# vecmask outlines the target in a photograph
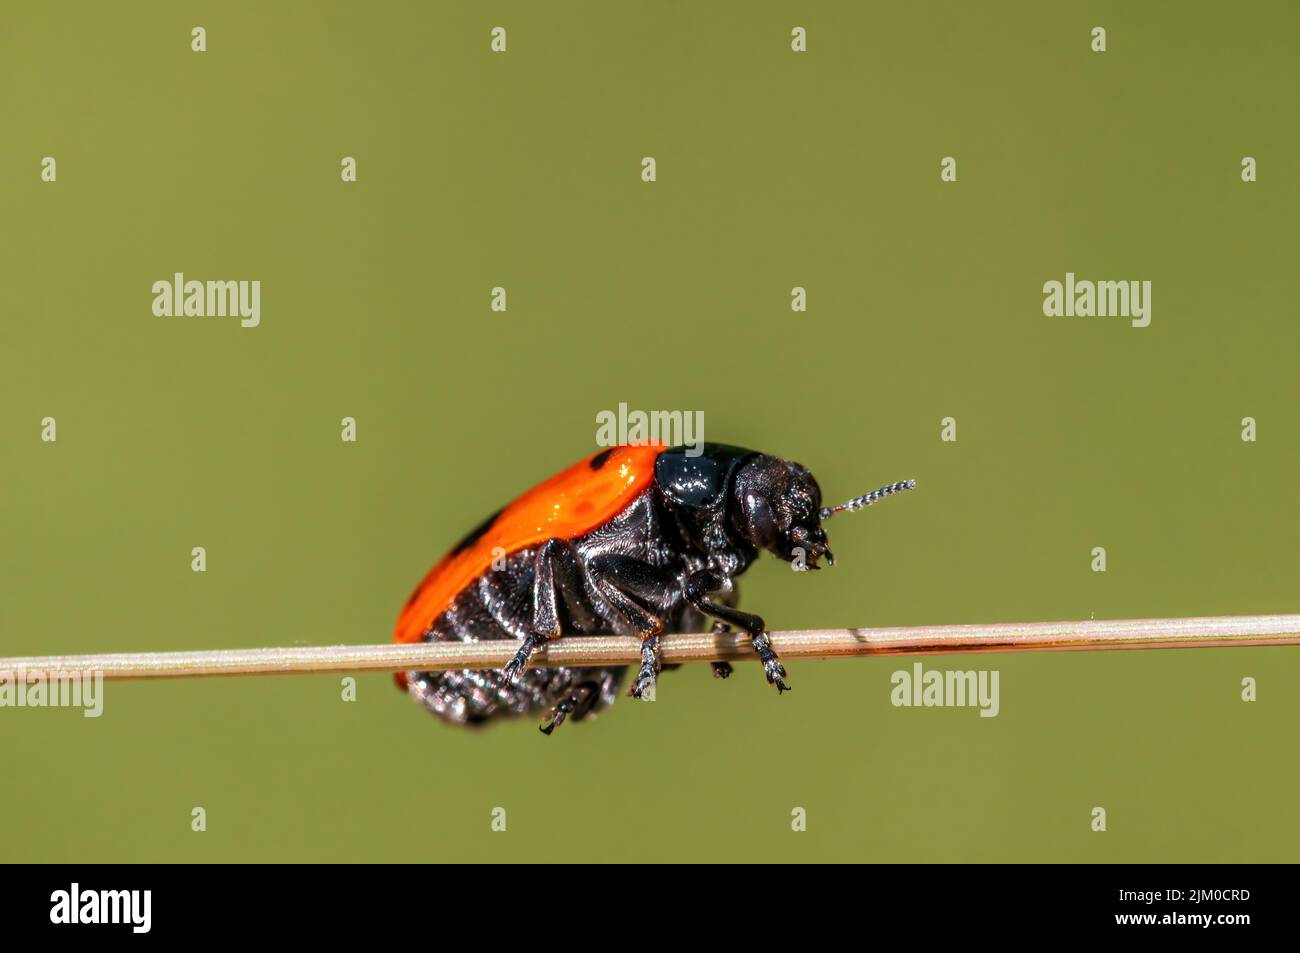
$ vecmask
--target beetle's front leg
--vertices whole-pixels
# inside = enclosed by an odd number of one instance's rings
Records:
[[[720,621],[738,627],[750,635],[752,644],[760,659],[768,682],[775,685],[780,693],[791,690],[784,680],[787,673],[771,645],[764,620],[759,616],[711,601],[707,598],[708,594],[724,587],[726,580],[718,574],[708,569],[702,569],[687,577],[683,588],[685,597],[689,603],[699,611]]]

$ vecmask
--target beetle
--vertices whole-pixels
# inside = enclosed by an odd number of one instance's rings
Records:
[[[786,670],[774,651],[763,618],[738,609],[735,579],[765,550],[801,568],[818,569],[820,558],[834,564],[823,522],[838,512],[855,510],[915,485],[914,481],[894,483],[834,507],[822,507],[819,485],[807,467],[771,455],[727,444],[707,443],[694,449],[652,443],[605,448],[533,488],[477,526],[437,563],[411,593],[395,625],[395,642],[515,640],[519,649],[503,670],[396,673],[396,682],[435,714],[454,723],[476,725],[501,715],[547,712],[540,728],[547,735],[568,718],[576,721],[614,703],[625,668],[527,667],[533,652],[552,638],[613,633],[640,637],[641,663],[628,694],[651,699],[662,666],[659,641],[666,631],[700,631],[710,619],[716,634],[738,629],[748,635],[769,683],[786,692]],[[714,676],[730,676],[729,663],[714,662]]]

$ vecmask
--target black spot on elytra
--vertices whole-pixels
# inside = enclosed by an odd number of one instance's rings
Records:
[[[465,536],[452,551],[452,555],[457,555],[473,546],[493,525],[501,514],[502,510],[498,510]]]
[[[616,448],[611,447],[594,456],[590,461],[590,466],[593,471],[598,471],[604,466]]]

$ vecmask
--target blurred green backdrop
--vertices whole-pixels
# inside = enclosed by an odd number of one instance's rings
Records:
[[[7,6],[0,18],[3,525],[0,655],[383,641],[413,583],[458,536],[519,491],[593,450],[596,411],[618,407],[704,410],[707,438],[760,447],[809,464],[834,499],[913,476],[919,492],[833,526],[837,568],[802,576],[769,559],[743,579],[744,603],[783,628],[1297,611],[1297,165],[1295,5],[858,3],[54,3]],[[721,684],[701,665],[666,674],[653,706],[621,701],[606,715],[542,739],[530,718],[473,735],[433,721],[378,675],[360,676],[356,703],[343,703],[335,676],[110,684],[102,719],[67,711],[0,710],[4,855],[9,860],[1072,860],[1295,861],[1300,848],[1295,740],[1300,651],[1262,649],[926,659],[926,666],[999,669],[1002,714],[891,707],[892,659],[791,664],[792,694],[778,698],[751,664]],[[181,270],[194,279],[260,279],[262,323],[153,317],[151,284]],[[1153,281],[1153,322],[1044,317],[1041,286],[1064,275]],[[939,161],[957,157],[958,182],[940,183]],[[207,547],[208,572],[190,572],[191,547]],[[507,288],[509,312],[489,310],[491,287]],[[508,28],[508,52],[488,50],[495,25]],[[58,443],[40,441],[42,417],[57,417]],[[358,419],[358,442],[340,441],[341,417]],[[1259,701],[1240,701],[1242,677],[1258,678]],[[791,313],[793,286],[808,288],[808,312]],[[358,182],[340,181],[341,157],[357,158]],[[808,53],[790,51],[792,27],[807,28]],[[1092,547],[1107,547],[1108,572],[1090,571]],[[1258,158],[1259,182],[1240,181],[1245,155]],[[1092,807],[1108,809],[1108,832],[1090,831]],[[40,181],[41,157],[57,158],[57,182]],[[1242,417],[1258,419],[1258,442],[1240,440]],[[658,182],[640,181],[644,155],[657,158]],[[1108,52],[1089,50],[1096,25],[1108,29]],[[206,28],[208,52],[191,52],[192,27]],[[207,832],[190,831],[192,807],[207,809]],[[958,420],[958,442],[939,440],[945,416]],[[508,809],[506,833],[489,830],[496,806]],[[791,831],[792,808],[807,809],[807,832]]]

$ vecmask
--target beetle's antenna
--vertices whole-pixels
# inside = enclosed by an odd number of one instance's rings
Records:
[[[871,492],[835,506],[822,508],[819,512],[819,518],[824,521],[836,513],[843,511],[854,511],[871,505],[878,500],[902,491],[915,488],[916,480],[909,480],[884,486]]]

